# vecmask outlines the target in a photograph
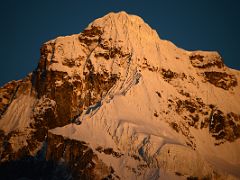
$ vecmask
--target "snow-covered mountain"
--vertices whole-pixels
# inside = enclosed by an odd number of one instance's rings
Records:
[[[187,51],[177,47],[171,42],[160,39],[157,33],[143,21],[140,17],[122,12],[109,14],[92,22],[82,33],[58,38],[47,42],[41,47],[41,55],[38,67],[23,80],[9,82],[0,89],[0,148],[0,157],[2,170],[10,169],[9,162],[25,160],[43,162],[54,162],[57,166],[51,169],[55,171],[51,178],[64,179],[189,179],[240,179],[240,72],[225,66],[221,57],[217,52],[195,51]],[[65,167],[64,172],[57,169],[61,166]],[[10,177],[17,177],[13,173]]]

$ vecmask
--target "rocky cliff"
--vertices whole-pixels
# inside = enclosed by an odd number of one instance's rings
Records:
[[[43,44],[41,48],[41,54],[38,67],[23,80],[9,82],[0,89],[0,134],[0,156],[2,169],[10,169],[19,164],[34,164],[44,171],[46,167],[52,173],[50,177],[43,174],[37,174],[40,178],[77,179],[204,179],[238,179],[240,166],[240,99],[240,72],[229,68],[225,66],[222,58],[217,52],[189,51],[176,47],[173,43],[159,38],[158,34],[145,23],[140,17],[120,12],[109,14],[92,22],[84,31],[79,34],[63,37],[59,37]],[[23,171],[11,178],[28,177],[34,177]],[[0,171],[3,177],[9,177],[8,171]]]

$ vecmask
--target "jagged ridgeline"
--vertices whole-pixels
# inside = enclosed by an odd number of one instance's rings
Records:
[[[217,52],[195,51],[188,51],[177,47],[169,41],[160,39],[156,31],[149,27],[140,17],[122,12],[109,14],[92,22],[83,32],[74,35],[57,38],[42,44],[40,60],[37,68],[24,79],[17,81],[11,81],[0,88],[0,175],[5,179],[29,178],[35,179],[160,179],[240,179],[240,173],[240,77],[240,72],[225,66],[222,58]]]

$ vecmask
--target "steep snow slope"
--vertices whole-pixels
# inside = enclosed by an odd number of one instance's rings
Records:
[[[41,148],[43,155],[47,147],[46,159],[69,163],[74,170],[78,169],[82,179],[86,178],[85,174],[92,178],[99,179],[106,177],[114,179],[182,179],[198,177],[200,179],[239,179],[240,157],[239,153],[240,147],[240,72],[229,68],[225,66],[221,57],[217,52],[193,51],[187,51],[179,48],[170,42],[159,38],[158,34],[147,25],[140,17],[121,12],[109,14],[92,22],[82,33],[70,36],[60,37],[45,43],[41,49],[41,57],[38,67],[31,76],[31,86],[27,95],[21,95],[7,103],[7,110],[1,108],[0,128],[4,131],[4,141],[12,138],[12,134],[20,134],[25,131],[25,143],[18,146],[18,141],[9,141],[11,146],[21,147],[28,153],[32,155]],[[5,159],[10,159],[7,150],[3,148],[2,155]],[[15,85],[8,94],[12,94]],[[18,152],[13,147],[13,154]],[[5,101],[0,107],[5,106]]]

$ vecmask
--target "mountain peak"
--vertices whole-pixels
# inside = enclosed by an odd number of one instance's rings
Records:
[[[91,60],[92,64],[98,66],[94,59],[98,56],[97,60],[102,57],[102,62],[106,62],[103,59],[116,59],[124,56],[126,58],[131,56],[131,64],[142,64],[146,62],[155,66],[159,65],[158,55],[160,52],[160,39],[155,31],[139,17],[134,15],[130,15],[123,11],[116,14],[112,12],[101,18],[97,19],[88,25],[88,26],[82,33],[70,36],[63,37],[59,37],[44,44],[42,48],[41,59],[46,62],[40,61],[40,65],[45,66],[43,68],[65,72],[69,74],[80,73],[84,73],[84,69],[80,70],[81,65],[81,60],[87,58]],[[104,65],[108,70],[109,65]],[[107,64],[112,63],[109,60]],[[97,66],[95,70],[99,69]]]
[[[132,15],[125,12],[125,11],[121,11],[116,13],[115,12],[111,12],[101,18],[96,19],[94,22],[100,21],[104,22],[108,20],[116,21],[116,22],[120,23],[120,22],[124,23],[133,22],[139,25],[142,24],[144,24],[144,22],[142,18],[136,15]]]
[[[133,34],[135,33],[142,36],[149,36],[147,37],[153,36],[158,39],[158,36],[155,30],[154,30],[146,23],[144,21],[141,17],[134,15],[127,14],[125,11],[122,11],[117,13],[111,12],[101,18],[99,18],[92,22],[88,27],[94,26],[101,27],[106,31],[105,33],[110,31],[110,32],[113,37],[119,35],[119,36],[129,34]]]
[[[10,83],[0,89],[1,96],[0,111],[0,149],[1,161],[5,161],[40,155],[47,160],[66,164],[80,179],[152,179],[156,180],[164,178],[164,174],[169,175],[166,179],[178,178],[209,179],[240,177],[239,170],[240,158],[239,154],[240,130],[240,73],[225,66],[220,55],[216,52],[194,51],[187,51],[177,47],[169,41],[160,39],[155,31],[138,16],[130,15],[124,12],[109,14],[92,22],[83,32],[70,36],[60,37],[42,44],[40,61],[36,70],[22,81]]]

